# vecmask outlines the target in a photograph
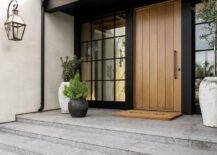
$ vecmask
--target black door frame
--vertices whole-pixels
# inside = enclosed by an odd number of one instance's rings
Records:
[[[90,108],[91,107],[99,108],[116,109],[133,109],[132,98],[132,92],[133,94],[131,87],[132,89],[132,66],[133,66],[132,62],[133,42],[132,44],[133,28],[133,9],[125,9],[120,11],[126,13],[126,61],[125,65],[126,73],[125,90],[126,100],[125,102],[109,101],[89,101]],[[86,17],[74,16],[74,29],[75,33],[74,46],[76,50],[75,51],[76,56],[80,58],[81,56],[81,50],[80,46],[81,46],[80,42],[81,38],[81,24],[86,21],[87,21],[101,17],[107,16],[113,12],[109,12],[111,13],[104,13],[100,14],[100,13],[93,17]]]
[[[195,5],[195,0],[182,0],[182,16],[181,21],[182,31],[181,33],[182,37],[181,41],[182,41],[181,45],[182,49],[182,89],[181,91],[182,95],[181,99],[182,107],[182,114],[193,114],[195,107],[194,108],[195,93],[195,89],[194,91],[195,85],[194,72],[195,62],[194,57],[195,59],[194,46],[194,13],[193,9]],[[118,104],[110,102],[96,103],[92,103],[93,107],[105,108],[109,108],[116,109],[114,108],[123,109],[133,109],[133,30],[134,18],[133,20],[134,13],[134,9],[141,6],[150,5],[152,1],[148,1],[139,3],[133,6],[129,6],[125,9],[121,8],[122,11],[126,10],[126,69],[126,103]],[[75,35],[74,42],[75,52],[78,57],[80,57],[80,45],[81,23],[82,19],[81,19],[79,14],[73,16],[75,17],[74,20],[75,26],[74,24]],[[158,3],[166,0],[158,0],[153,3]],[[104,14],[96,13],[101,16]],[[115,11],[121,11],[120,10]]]

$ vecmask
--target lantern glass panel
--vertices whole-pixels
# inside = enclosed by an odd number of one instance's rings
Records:
[[[12,22],[8,23],[5,23],[5,28],[8,38],[8,39],[12,39],[13,37],[12,23]]]
[[[9,40],[22,40],[26,25],[25,24],[22,18],[17,14],[12,14],[12,16],[11,14],[5,23],[5,29]]]
[[[13,23],[13,34],[14,40],[21,40],[23,36],[23,34],[25,30],[25,26],[17,23]]]

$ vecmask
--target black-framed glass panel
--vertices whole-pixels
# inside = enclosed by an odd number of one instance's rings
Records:
[[[206,22],[201,19],[197,16],[200,10],[201,8],[202,10],[203,5],[202,3],[198,3],[197,5],[196,3],[195,15],[196,13],[195,20],[195,101],[196,111],[199,111],[199,87],[200,83],[205,77],[210,76],[217,76],[217,69],[216,71],[217,63],[217,56],[216,51],[213,44],[211,43],[213,42],[215,37],[214,34],[210,35],[208,35],[211,31],[214,31],[214,27],[212,23],[213,22]],[[203,37],[207,35],[209,37]]]
[[[100,19],[101,20],[96,20],[92,22],[92,40],[97,40],[102,39],[102,20]]]
[[[103,81],[103,101],[114,101],[114,94],[115,96],[114,91],[114,82],[112,81]]]
[[[216,76],[215,69],[215,54],[214,50],[212,51],[207,51],[206,54],[206,62],[205,60],[206,71],[205,72],[206,76]]]
[[[116,91],[115,89],[116,94],[116,98],[115,96],[116,101],[125,101],[125,81],[124,80],[122,81],[116,81],[116,89],[115,87]]]
[[[114,37],[114,28],[115,30],[114,23],[114,16],[108,16],[110,17],[103,18],[103,38],[109,38]]]
[[[118,14],[120,15],[116,15],[115,18],[116,18],[115,23],[115,36],[122,36],[126,34],[126,30],[125,25],[126,25],[126,21],[125,18],[126,20],[126,15],[124,14]]]
[[[80,44],[81,46],[81,56],[85,59],[81,66],[82,80],[87,81],[89,90],[88,96],[88,100],[98,103],[103,103],[104,100],[107,103],[115,102],[120,103],[124,103],[126,99],[125,93],[126,81],[126,77],[125,73],[126,67],[126,49],[125,45],[126,39],[125,32],[126,34],[126,15],[123,13],[114,14],[109,16],[99,18],[90,22],[91,32],[90,36],[92,36],[90,40],[81,40]],[[82,26],[82,29],[87,27]],[[84,32],[86,31],[82,30]]]
[[[110,58],[114,58],[114,38],[110,38],[112,39],[104,39],[103,42],[103,49],[104,57],[102,58],[106,59]]]
[[[210,29],[212,29],[213,25],[210,23],[199,23],[197,24],[196,25],[196,30],[195,28],[196,32],[195,39],[196,40],[195,45],[196,50],[212,49],[214,48],[212,44],[210,44],[211,40],[215,39],[214,38],[214,35],[208,35],[210,33]],[[207,35],[209,36],[206,38],[204,38],[204,36],[208,36]]]
[[[123,79],[121,80],[125,79],[125,68],[126,64],[125,63],[125,59],[123,58],[119,58],[121,59],[116,59],[116,66],[115,64],[116,68],[116,71],[115,69],[116,73],[116,79],[119,80]]]
[[[103,79],[106,80],[114,80],[114,60],[104,60],[103,63]]]
[[[92,100],[102,101],[102,81],[92,81]]]
[[[98,60],[97,61],[93,61],[92,64],[92,80],[102,80],[102,61]]]
[[[116,58],[121,58],[126,56],[125,52],[126,48],[125,50],[126,44],[126,37],[125,36],[123,37],[117,37],[115,40],[115,46],[116,54]]]
[[[92,92],[91,85],[91,81],[86,81],[88,86],[88,94],[86,99],[89,100],[93,99],[92,98]]]
[[[206,59],[205,61],[206,52],[204,51],[200,51],[202,52],[196,52],[195,55],[195,77],[197,78],[201,78],[205,76],[205,63]]]
[[[85,81],[91,80],[91,62],[84,62],[81,64],[82,76],[82,80]]]
[[[83,24],[82,24],[81,39],[82,42],[86,42],[91,40],[91,23],[85,23]]]
[[[91,43],[89,42],[83,42],[85,43],[81,43],[81,56],[84,60],[85,61],[90,61],[91,59]]]
[[[92,44],[92,58],[93,60],[97,60],[102,59],[102,40],[97,40],[99,41],[93,41]]]

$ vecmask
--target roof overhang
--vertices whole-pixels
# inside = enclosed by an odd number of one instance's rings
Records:
[[[80,0],[49,0],[49,4],[47,8],[47,12],[52,12],[61,11],[62,8],[70,5],[70,6],[75,4],[75,3],[79,1]]]
[[[61,11],[68,14],[75,15],[73,14],[84,15],[97,14],[101,12],[112,11],[123,9],[125,9],[133,6],[137,6],[141,4],[150,4],[163,1],[165,0],[49,0],[49,5],[47,9],[48,12],[52,12]]]
[[[164,1],[168,1],[166,0],[49,0],[49,5],[47,9],[48,12],[54,12],[59,11],[72,15],[76,14],[79,15],[90,16],[92,13],[93,15],[96,14],[103,13],[129,8],[142,6],[144,5],[148,5],[161,2]],[[192,2],[198,1],[199,0],[188,0]]]

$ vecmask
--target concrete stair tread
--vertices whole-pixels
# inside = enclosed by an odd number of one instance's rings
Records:
[[[85,131],[90,133],[94,133],[111,135],[121,137],[125,137],[133,139],[134,138],[147,141],[165,143],[180,145],[190,147],[195,147],[199,148],[204,147],[203,149],[213,149],[217,150],[217,143],[215,139],[217,139],[215,137],[211,137],[207,139],[202,136],[201,135],[201,139],[196,136],[190,136],[186,134],[180,134],[180,136],[174,136],[174,132],[169,132],[172,134],[168,135],[164,135],[161,133],[153,133],[148,131],[144,131],[140,132],[132,130],[123,130],[122,128],[116,127],[111,128],[103,126],[97,126],[90,123],[88,124],[80,123],[77,121],[74,122],[74,120],[67,123],[66,122],[62,123],[54,120],[52,121],[48,119],[46,121],[41,118],[42,119],[28,118],[30,117],[23,115],[19,115],[21,116],[17,116],[17,120],[20,122],[38,125],[47,126],[70,129],[74,130]]]
[[[180,146],[176,145],[166,144],[150,142],[144,142],[144,141],[141,143],[139,143],[131,147],[131,150],[138,152],[146,152],[153,155],[187,155],[217,155],[217,153],[216,151],[212,151],[196,149],[185,147]]]
[[[79,143],[78,148],[83,147],[82,144],[87,144],[91,146],[89,147],[95,149],[98,151],[102,151],[106,148],[121,150],[129,151],[129,154],[135,154],[139,153],[146,154],[163,154],[161,153],[170,154],[183,154],[184,151],[186,155],[201,154],[208,154],[212,155],[217,153],[214,151],[209,151],[196,149],[185,147],[174,145],[165,144],[153,142],[147,142],[125,137],[109,135],[90,132],[90,133],[84,131],[80,131],[76,130],[49,126],[45,126],[20,122],[11,123],[5,124],[0,125],[0,130],[13,133],[24,136],[35,138],[41,140],[46,140],[61,143],[59,144],[69,142],[66,144],[72,144],[72,142]],[[93,146],[103,147],[99,150]]]
[[[95,151],[87,150],[74,147],[70,147],[66,145],[66,146],[61,144],[55,143],[50,142],[36,138],[33,138],[22,136],[17,135],[4,132],[0,132],[0,150],[0,154],[4,154],[7,155],[8,152],[8,155],[22,154],[43,154],[62,155],[83,155],[81,154],[88,155],[101,155],[102,153]]]
[[[3,155],[18,155],[18,153],[14,153],[6,150],[1,150],[0,148],[0,154]]]
[[[28,116],[24,115],[19,115],[18,117],[17,115],[17,120],[21,122],[30,122],[31,124],[50,125],[48,126],[62,127],[71,128],[77,126],[75,127],[80,127],[80,129],[84,129],[86,128],[96,130],[104,130],[125,133],[129,133],[141,135],[151,135],[161,137],[165,137],[169,139],[175,139],[189,141],[199,141],[203,142],[214,143],[217,145],[217,134],[216,130],[208,128],[208,129],[204,127],[202,132],[196,128],[195,129],[195,130],[190,127],[186,132],[179,132],[175,130],[171,130],[170,128],[166,128],[166,130],[170,130],[166,132],[164,131],[162,132],[158,130],[152,130],[153,128],[157,128],[156,126],[152,126],[154,127],[150,129],[149,128],[145,129],[141,129],[141,130],[130,127],[131,125],[127,127],[122,127],[122,125],[116,125],[110,126],[100,125],[95,123],[86,123],[86,121],[79,122],[79,120],[74,119],[70,121],[68,120],[61,122],[59,122],[64,120],[57,118],[61,116],[59,116],[55,119],[50,119],[54,116],[45,115],[44,117],[46,118],[40,117],[41,118],[35,116],[34,118],[32,115]],[[152,125],[147,123],[147,127]],[[179,129],[184,127],[179,125]],[[212,132],[212,133],[216,133],[216,134],[208,134]],[[66,117],[65,115],[63,115],[68,119],[70,118]],[[165,130],[165,128],[162,128],[162,130]],[[124,119],[122,118],[117,118],[120,119]],[[121,120],[121,121],[125,121],[126,120]],[[116,124],[120,121],[117,121]],[[159,126],[160,129],[162,127],[160,126]],[[193,134],[192,130],[194,130]],[[134,125],[133,123],[132,126]],[[211,132],[209,131],[212,130]]]
[[[15,123],[8,123],[0,125],[0,130],[7,131],[11,130],[11,132],[18,134],[29,133],[26,135],[31,136],[35,136],[40,138],[53,137],[51,138],[63,139],[69,141],[75,141],[77,142],[90,144],[107,147],[112,148],[122,149],[126,150],[127,149],[131,146],[139,142],[139,141],[132,139],[125,138],[102,134],[94,133],[90,133],[82,131],[77,130],[60,128],[47,126],[44,126],[32,124],[17,122],[13,122]]]

